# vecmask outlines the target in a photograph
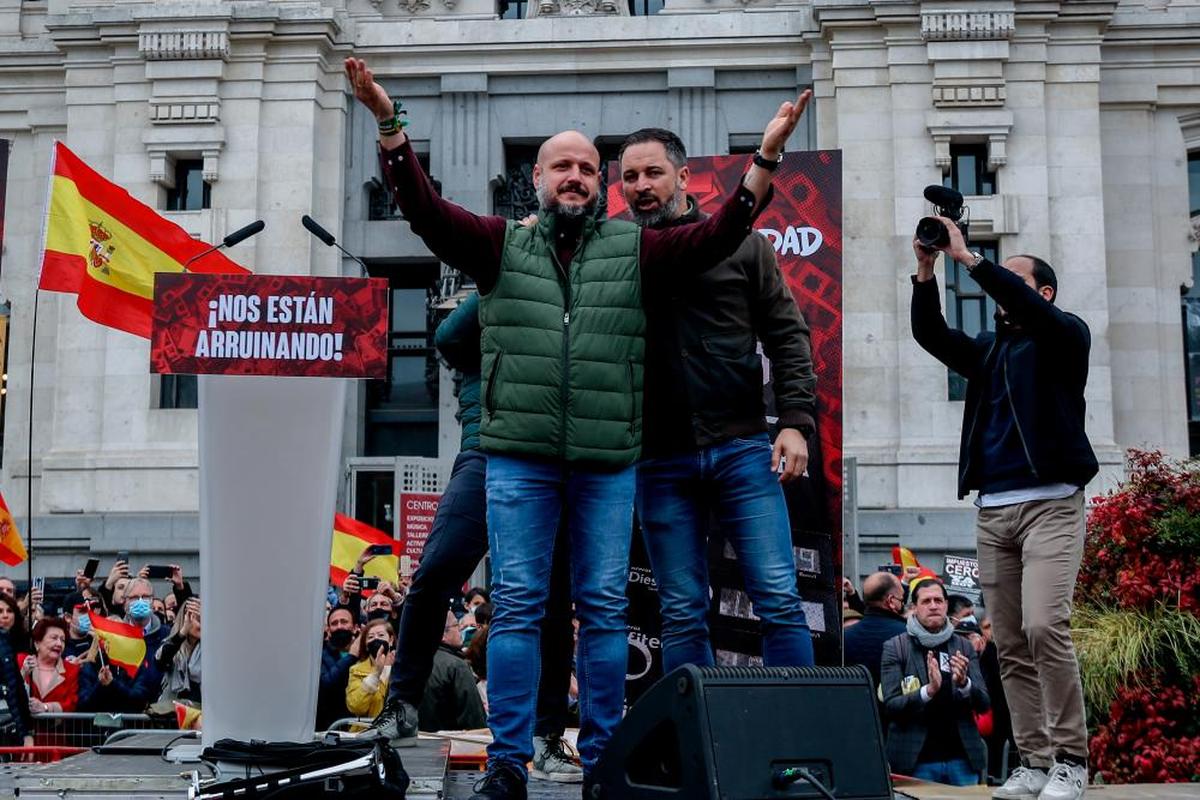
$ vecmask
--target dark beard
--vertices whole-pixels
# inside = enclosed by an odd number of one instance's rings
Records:
[[[675,218],[678,211],[686,210],[683,205],[685,201],[682,193],[678,192],[668,202],[651,211],[639,211],[634,204],[629,207],[630,214],[634,222],[641,227],[650,228],[656,228],[661,227]]]

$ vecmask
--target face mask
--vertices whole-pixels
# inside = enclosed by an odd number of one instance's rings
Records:
[[[330,632],[329,639],[330,645],[335,649],[341,650],[349,646],[353,638],[354,634],[352,630],[344,629]]]
[[[81,634],[86,635],[90,634],[92,627],[90,617],[87,615],[83,615],[78,618],[76,622],[76,626]]]
[[[327,590],[327,599],[328,603],[332,606],[337,606],[339,597],[337,590],[330,586]]]
[[[376,608],[368,613],[367,620],[371,621],[379,619],[386,619],[390,618],[390,613],[387,609],[381,608]]]
[[[978,625],[977,619],[975,615],[968,615],[959,619],[957,622],[958,625],[970,624],[971,625]]]
[[[148,619],[151,615],[152,606],[150,600],[143,598],[138,598],[126,604],[127,612],[130,618],[142,620]]]

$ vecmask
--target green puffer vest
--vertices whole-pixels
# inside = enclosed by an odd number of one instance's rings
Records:
[[[619,470],[640,458],[645,324],[639,267],[640,228],[630,222],[586,220],[573,261],[562,270],[554,253],[553,219],[547,215],[533,228],[509,222],[497,285],[481,298],[483,403],[481,450],[508,455],[556,458],[586,466]]]

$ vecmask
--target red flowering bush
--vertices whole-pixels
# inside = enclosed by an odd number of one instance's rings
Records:
[[[1076,590],[1076,601],[1096,606],[1147,609],[1159,604],[1200,614],[1200,569],[1196,558],[1200,550],[1200,463],[1170,461],[1160,452],[1130,451],[1131,476],[1121,490],[1093,499],[1082,566]]]
[[[1129,451],[1130,475],[1120,490],[1094,499],[1089,517],[1083,559],[1076,590],[1073,628],[1093,733],[1089,743],[1091,768],[1095,776],[1107,783],[1200,781],[1200,461],[1173,462],[1158,452]]]
[[[1200,676],[1193,676],[1186,688],[1154,682],[1145,687],[1124,687],[1111,705],[1108,721],[1100,726],[1089,742],[1091,768],[1107,783],[1162,783],[1200,780]]]

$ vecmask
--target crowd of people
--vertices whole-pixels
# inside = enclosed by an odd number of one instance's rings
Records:
[[[864,578],[861,595],[848,578],[843,581],[844,663],[868,668],[879,691],[880,711],[887,743],[889,760],[894,771],[940,782],[961,785],[1004,781],[1016,753],[1008,708],[1002,687],[998,654],[988,613],[966,596],[948,593],[945,586],[927,571],[908,567],[901,574],[881,570]],[[949,675],[947,694],[941,694],[944,675]]]
[[[0,577],[0,681],[4,694],[4,709],[0,711],[0,733],[6,746],[53,743],[36,739],[36,716],[89,712],[174,714],[174,700],[198,705],[201,700],[201,605],[178,565],[170,565],[165,585],[155,586],[148,565],[133,573],[127,560],[118,559],[103,582],[91,579],[82,568],[76,571],[73,591],[49,604],[41,586],[36,584],[19,598],[13,580]],[[138,664],[121,664],[109,659],[105,641],[93,631],[99,620],[123,623],[125,632],[140,632],[145,652]]]

